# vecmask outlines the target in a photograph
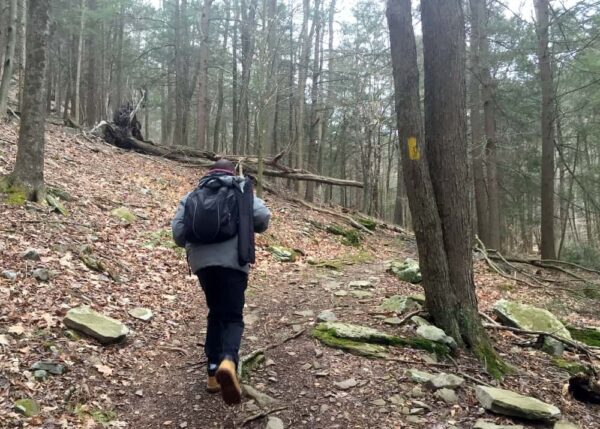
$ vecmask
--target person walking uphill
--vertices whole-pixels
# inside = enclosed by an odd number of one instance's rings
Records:
[[[241,391],[237,376],[238,354],[244,327],[243,319],[244,295],[248,282],[249,264],[255,261],[254,234],[264,232],[268,227],[270,213],[262,200],[254,196],[251,179],[235,175],[235,167],[232,162],[223,159],[217,161],[201,179],[197,188],[182,198],[172,223],[173,236],[177,245],[185,248],[190,268],[197,276],[205,295],[209,312],[205,345],[208,373],[207,390],[212,393],[221,392],[224,401],[229,405],[241,403]]]

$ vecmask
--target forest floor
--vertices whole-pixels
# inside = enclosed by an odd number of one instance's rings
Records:
[[[192,188],[203,172],[169,161],[127,152],[87,138],[75,130],[49,125],[47,132],[46,182],[69,193],[73,200],[65,203],[69,215],[60,215],[36,204],[12,205],[0,199],[0,269],[17,272],[17,281],[0,280],[0,427],[89,428],[97,427],[150,428],[235,428],[261,411],[254,400],[247,399],[238,407],[224,407],[219,397],[205,393],[205,370],[202,348],[207,309],[196,279],[189,274],[183,253],[170,242],[170,222],[180,197]],[[343,245],[340,239],[315,227],[311,220],[326,224],[339,223],[339,218],[315,212],[268,193],[265,199],[273,214],[269,232],[257,237],[257,259],[247,293],[246,324],[242,355],[298,335],[266,352],[267,362],[251,372],[246,383],[278,400],[270,409],[290,428],[471,428],[480,417],[499,424],[510,420],[484,412],[474,396],[474,380],[493,381],[467,352],[448,362],[436,365],[426,353],[399,347],[390,352],[395,360],[371,360],[324,346],[310,335],[317,313],[330,308],[340,320],[374,327],[392,333],[409,333],[415,329],[408,325],[398,328],[384,324],[377,306],[390,295],[421,293],[420,286],[402,282],[386,272],[387,262],[416,256],[416,243],[409,237],[380,229],[357,248]],[[556,405],[568,419],[584,428],[600,428],[600,408],[575,401],[564,388],[569,374],[552,365],[550,356],[523,343],[526,338],[494,331],[494,343],[504,359],[518,370],[503,380],[502,386]],[[597,300],[585,299],[561,289],[532,289],[498,276],[482,261],[475,261],[476,281],[481,310],[492,316],[491,307],[501,297],[543,306],[564,320],[576,325],[600,326],[600,308]],[[62,320],[68,309],[84,304],[124,322],[132,329],[125,342],[105,347],[90,339],[68,337]],[[459,403],[448,405],[425,390],[419,398],[405,372],[409,368],[471,375],[466,384],[458,390]],[[10,172],[16,155],[17,126],[3,123],[0,127],[0,175]],[[67,373],[37,382],[29,369],[35,361],[58,360],[68,367]],[[370,280],[374,286],[371,297],[336,296],[351,280]],[[293,263],[277,262],[267,249],[272,244],[299,249],[305,254]],[[42,407],[40,414],[27,419],[14,411],[14,401],[33,397]],[[78,258],[83,246],[105,265],[104,274],[88,269]],[[149,307],[155,315],[148,323],[131,318],[126,311],[134,307]],[[138,220],[126,224],[110,214],[113,209],[124,206],[136,213]],[[308,258],[321,261],[336,259],[349,262],[338,270],[310,266]],[[51,270],[50,281],[39,282],[31,276],[31,270],[39,266]],[[42,256],[38,263],[22,259],[22,253],[33,248]],[[423,415],[407,417],[405,407],[428,406]],[[260,417],[246,423],[245,427],[264,428],[267,418]],[[334,383],[355,379],[356,386],[344,390]],[[542,272],[545,277],[558,276],[555,272]],[[521,422],[525,427],[549,427]]]

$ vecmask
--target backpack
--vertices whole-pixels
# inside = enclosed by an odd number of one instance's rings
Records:
[[[236,184],[223,181],[218,175],[207,180],[203,180],[195,190],[191,192],[186,201],[183,221],[186,234],[186,240],[193,243],[208,244],[222,242],[232,238],[238,234],[239,216],[238,199],[237,193],[241,191]]]

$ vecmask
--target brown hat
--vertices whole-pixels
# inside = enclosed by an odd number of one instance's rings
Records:
[[[219,159],[208,169],[212,172],[222,172],[226,173],[235,174],[235,166],[233,162],[227,159]]]

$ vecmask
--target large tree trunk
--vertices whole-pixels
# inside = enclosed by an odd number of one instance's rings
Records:
[[[27,26],[27,4],[28,0],[20,0],[20,25],[21,45],[20,54],[19,77],[19,109],[22,109],[23,105],[24,87],[26,60],[27,52],[26,54]]]
[[[84,0],[81,0],[80,7],[81,7],[80,24],[80,28],[78,40],[78,45],[75,82],[74,95],[75,93],[73,119],[76,125],[80,125],[80,108],[81,104],[80,100],[81,78],[82,59],[83,53],[83,40],[85,17],[85,5]]]
[[[44,148],[45,118],[46,112],[44,102],[44,85],[47,63],[47,47],[49,36],[49,20],[50,0],[29,0],[27,37],[26,50],[27,54],[23,100],[17,155],[14,169],[10,177],[10,181],[17,186],[24,186],[27,190],[28,198],[35,201],[40,201],[44,199]]]
[[[17,0],[10,0],[9,5],[8,23],[6,39],[6,49],[4,55],[4,59],[2,71],[2,77],[0,83],[0,118],[4,117],[7,112],[8,92],[13,72],[13,67],[15,55],[17,18]]]
[[[213,141],[212,148],[213,152],[219,152],[220,150],[221,135],[223,132],[222,120],[224,103],[224,75],[223,68],[220,68],[218,73],[217,92],[217,108],[213,133]],[[227,52],[229,33],[229,23],[231,12],[231,5],[229,0],[225,1],[226,17],[224,24],[225,28],[224,29],[222,52]]]
[[[426,128],[424,142],[420,107],[416,45],[413,31],[410,0],[388,0],[387,12],[391,43],[395,85],[396,105],[404,175],[407,184],[408,194],[419,252],[429,310],[437,324],[456,339],[458,344],[470,346],[494,376],[500,377],[503,369],[479,320],[473,278],[471,248],[471,213],[468,200],[468,167],[464,161],[467,157],[465,110],[466,106],[464,56],[464,25],[460,0],[423,0],[421,4],[424,48]]]
[[[242,24],[241,40],[242,56],[242,77],[238,115],[239,115],[238,144],[239,149],[242,149],[243,153],[248,153],[250,149],[250,120],[249,101],[250,81],[255,45],[256,10],[258,0],[251,0],[249,5],[246,4],[246,0],[241,0]]]
[[[554,166],[554,93],[549,46],[549,0],[534,0],[537,24],[538,46],[538,56],[542,96],[541,113],[542,151],[541,198],[541,255],[543,259],[555,259],[556,255],[555,248],[554,217],[554,181],[555,177]]]
[[[471,22],[471,34],[470,53],[471,77],[470,81],[471,119],[472,153],[475,199],[477,218],[477,230],[479,238],[488,246],[489,241],[489,218],[487,190],[484,166],[484,134],[481,111],[481,63],[480,50],[482,34],[482,21],[485,8],[484,0],[470,0]]]
[[[89,32],[87,39],[87,64],[86,87],[87,87],[85,116],[87,126],[93,126],[99,119],[98,114],[100,97],[98,97],[98,80],[96,72],[97,64],[96,56],[98,56],[97,49],[98,44],[96,39],[100,36],[97,34],[98,28],[98,20],[93,16],[97,7],[97,0],[87,0],[87,5],[91,15],[88,26]]]

